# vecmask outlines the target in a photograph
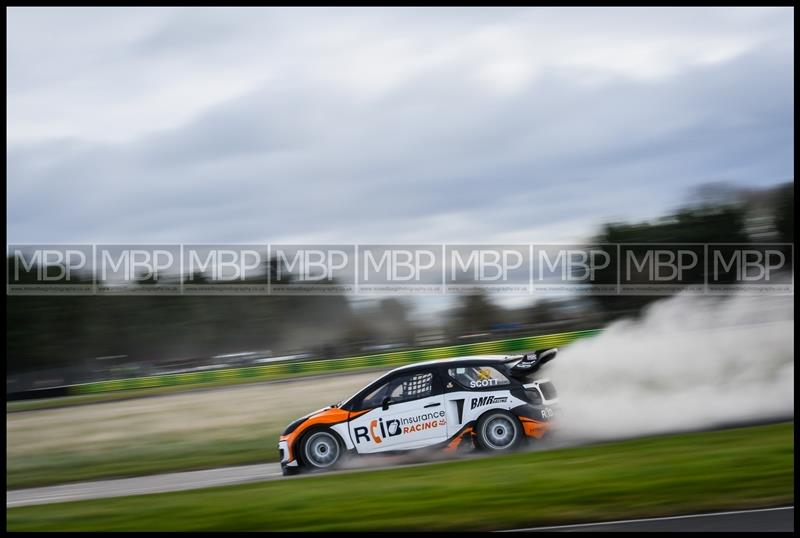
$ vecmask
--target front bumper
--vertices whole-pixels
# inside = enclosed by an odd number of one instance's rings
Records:
[[[279,460],[281,464],[289,463],[290,459],[290,454],[288,444],[286,441],[282,440],[278,443]]]
[[[295,467],[295,469],[299,465],[298,461],[291,452],[290,448],[286,440],[280,440],[278,444],[279,459],[282,469]]]

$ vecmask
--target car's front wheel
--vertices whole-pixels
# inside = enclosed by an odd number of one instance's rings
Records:
[[[522,429],[518,419],[508,412],[502,411],[490,411],[482,416],[477,423],[476,434],[476,441],[480,449],[497,452],[510,451],[516,448],[519,444],[522,437]]]
[[[301,446],[302,461],[309,470],[327,470],[335,467],[342,457],[343,449],[339,440],[336,434],[329,430],[323,429],[310,432],[302,439]]]
[[[300,471],[300,467],[293,467],[283,466],[282,469],[282,475],[285,477],[298,475]]]

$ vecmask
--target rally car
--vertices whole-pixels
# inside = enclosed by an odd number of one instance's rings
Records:
[[[283,475],[295,474],[303,470],[324,470],[333,468],[347,455],[394,453],[433,448],[450,452],[464,448],[498,452],[511,451],[526,440],[541,439],[550,428],[556,412],[557,396],[552,383],[546,379],[533,379],[532,375],[544,364],[555,357],[557,349],[553,348],[512,356],[477,356],[421,362],[392,370],[342,402],[316,411],[291,423],[281,435],[278,446]]]

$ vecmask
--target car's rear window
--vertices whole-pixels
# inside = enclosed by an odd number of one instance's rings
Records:
[[[526,393],[528,396],[528,402],[535,404],[542,404],[542,397],[539,391],[533,388],[531,388],[526,391]]]
[[[557,394],[556,390],[554,386],[551,382],[544,382],[539,384],[539,387],[543,395],[546,400],[551,400],[557,398]]]
[[[461,385],[468,388],[479,388],[500,386],[510,384],[509,379],[495,368],[488,366],[470,366],[468,367],[460,367],[447,369],[449,376],[455,380]]]

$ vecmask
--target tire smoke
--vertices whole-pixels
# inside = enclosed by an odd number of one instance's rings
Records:
[[[710,428],[739,423],[792,417],[794,412],[793,377],[794,373],[793,346],[794,322],[792,297],[738,296],[722,298],[679,296],[652,304],[639,319],[616,322],[599,335],[570,345],[542,372],[553,380],[559,392],[562,414],[559,423],[559,441],[570,443]]]

